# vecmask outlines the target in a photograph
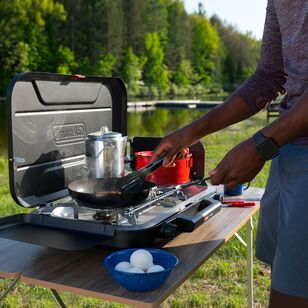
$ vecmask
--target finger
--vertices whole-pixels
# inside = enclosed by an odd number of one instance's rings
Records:
[[[189,152],[189,149],[187,148],[182,149],[180,152],[177,153],[176,160],[182,159],[186,158]]]
[[[168,152],[168,147],[164,144],[159,144],[155,149],[151,158],[151,162],[156,160]]]
[[[185,157],[185,153],[182,151],[177,154],[175,159],[178,160],[180,160],[184,158]]]
[[[212,185],[216,185],[223,184],[224,183],[224,179],[226,175],[224,171],[218,166],[216,169],[210,171],[209,174],[211,177],[211,183]]]
[[[231,181],[227,183],[225,183],[226,186],[231,189],[235,188],[236,185],[240,184],[240,182],[236,180],[232,180],[234,181]]]
[[[176,165],[176,163],[170,163],[172,164],[168,165],[168,168],[174,168]]]
[[[170,167],[174,161],[176,157],[176,153],[173,153],[169,152],[165,158],[163,162],[163,167]]]
[[[216,174],[216,170],[214,169],[210,171],[209,171],[208,175],[209,173],[209,176],[212,176]]]

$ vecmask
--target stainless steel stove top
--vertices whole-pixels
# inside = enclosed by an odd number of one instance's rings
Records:
[[[73,200],[69,199],[54,203],[40,209],[35,212],[37,214],[63,218],[73,220],[93,221],[114,225],[122,229],[134,229],[139,230],[150,225],[154,226],[167,219],[183,211],[202,200],[212,198],[216,191],[215,187],[203,185],[196,185],[182,189],[178,189],[177,186],[163,187],[155,187],[150,193],[149,197],[143,202],[133,206],[122,208],[97,210],[77,205]]]

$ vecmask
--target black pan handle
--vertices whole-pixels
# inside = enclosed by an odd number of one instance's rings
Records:
[[[157,160],[147,165],[142,168],[127,175],[117,181],[117,189],[121,191],[122,192],[127,192],[131,190],[131,191],[135,188],[141,185],[139,184],[145,181],[145,177],[152,172],[160,167],[165,157],[165,155],[164,155]]]
[[[158,159],[138,170],[141,173],[145,176],[151,173],[157,169],[161,166],[162,166],[163,161],[166,156],[165,154]]]

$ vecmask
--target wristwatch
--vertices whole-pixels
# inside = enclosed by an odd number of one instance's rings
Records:
[[[277,145],[269,138],[265,137],[261,131],[259,131],[253,135],[253,140],[255,141],[256,145],[256,149],[261,156],[266,160],[270,160],[277,156],[279,153],[279,149]]]

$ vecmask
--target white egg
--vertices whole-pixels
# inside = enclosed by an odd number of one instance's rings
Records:
[[[143,273],[145,272],[141,269],[137,267],[133,267],[129,268],[126,272],[131,273]]]
[[[164,267],[163,267],[159,265],[152,265],[147,271],[147,273],[151,273],[163,271],[165,270]]]
[[[130,258],[130,262],[133,267],[137,267],[140,268],[145,271],[153,265],[153,258],[151,254],[151,253],[144,249],[139,249],[132,253],[132,254]]]
[[[127,270],[131,268],[131,264],[128,262],[127,262],[124,261],[119,263],[115,266],[115,270],[119,271],[123,271],[126,272]]]

